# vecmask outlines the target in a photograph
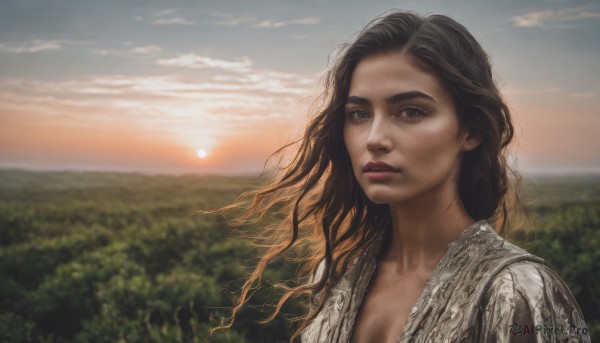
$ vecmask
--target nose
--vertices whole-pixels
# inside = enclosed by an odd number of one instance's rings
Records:
[[[390,138],[389,123],[384,119],[387,118],[383,115],[379,116],[375,115],[372,121],[368,138],[367,143],[367,149],[372,152],[383,151],[390,151],[392,144],[391,136]]]

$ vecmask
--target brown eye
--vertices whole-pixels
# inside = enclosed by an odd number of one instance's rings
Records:
[[[369,116],[369,113],[363,110],[359,109],[354,109],[346,112],[346,115],[348,119],[353,120],[358,120],[366,118]]]
[[[425,116],[426,112],[424,109],[418,106],[408,106],[401,108],[397,115],[402,118],[408,120],[417,120],[421,119],[421,117]]]

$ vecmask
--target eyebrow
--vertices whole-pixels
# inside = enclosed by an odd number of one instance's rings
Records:
[[[408,92],[398,93],[385,98],[385,103],[392,104],[406,100],[418,98],[422,98],[431,101],[435,102],[435,99],[429,95],[419,91],[410,91]],[[371,102],[367,99],[362,97],[356,96],[349,96],[346,101],[346,104],[367,105]]]

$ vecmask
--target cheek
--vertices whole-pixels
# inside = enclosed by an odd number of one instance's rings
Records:
[[[360,133],[353,130],[349,127],[345,127],[343,131],[343,138],[344,144],[350,158],[355,175],[359,167],[360,162],[361,144],[361,138]]]
[[[428,127],[424,127],[421,131],[415,133],[410,141],[413,142],[409,148],[412,165],[419,168],[419,172],[424,173],[423,175],[432,175],[437,174],[436,171],[445,172],[447,168],[451,168],[455,163],[458,153],[458,149],[456,135],[457,130],[452,122],[441,122],[435,123]]]
[[[344,144],[347,150],[351,157],[356,150],[360,139],[358,133],[349,126],[345,126],[343,130],[343,138]]]

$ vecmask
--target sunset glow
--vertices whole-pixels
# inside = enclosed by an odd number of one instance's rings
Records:
[[[85,2],[67,8],[38,0],[31,2],[0,2],[0,168],[18,168],[42,170],[109,170],[157,173],[226,173],[259,174],[271,153],[302,134],[308,118],[318,112],[320,82],[339,45],[351,39],[367,22],[392,8],[390,2],[353,2],[344,8],[329,2],[316,6],[287,0],[277,5],[236,3],[240,6],[216,2],[199,4],[175,0],[166,8],[158,3],[97,4]],[[510,107],[515,126],[513,150],[520,168],[527,171],[600,170],[600,136],[596,133],[600,125],[600,92],[594,70],[600,70],[599,48],[594,32],[600,32],[600,3],[547,2],[529,5],[488,1],[474,7],[466,0],[451,2],[427,0],[403,2],[403,8],[423,13],[445,13],[467,26],[490,54],[497,82]]]

